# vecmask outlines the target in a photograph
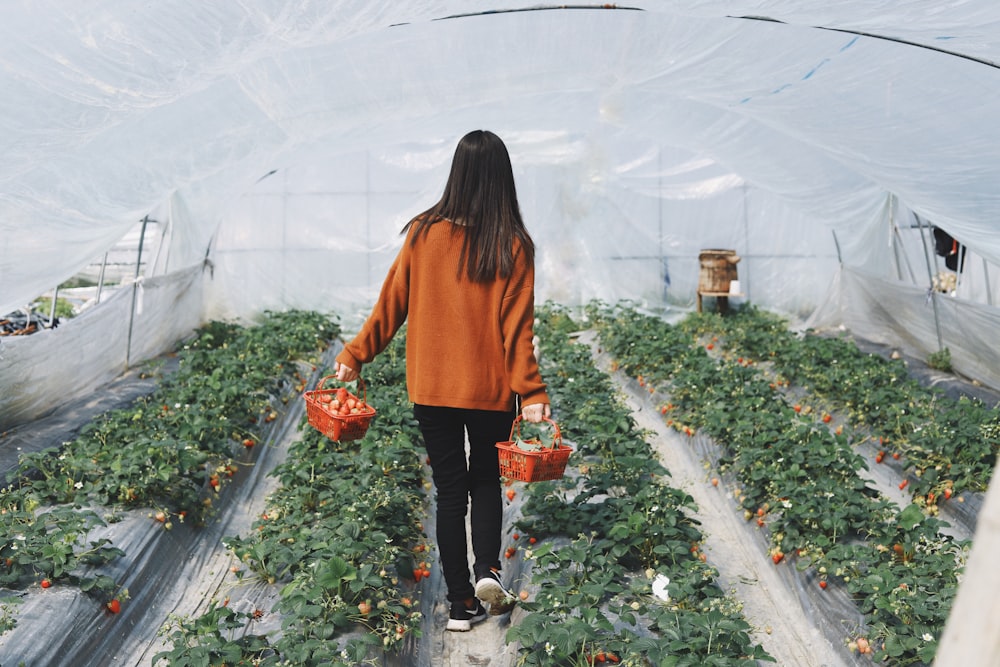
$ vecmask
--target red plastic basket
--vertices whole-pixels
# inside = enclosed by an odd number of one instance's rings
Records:
[[[528,482],[534,482],[559,479],[563,476],[572,448],[563,444],[560,430],[557,424],[550,419],[544,420],[552,425],[554,431],[551,446],[546,446],[538,440],[526,441],[541,447],[536,450],[521,449],[516,442],[520,437],[520,415],[513,422],[510,441],[496,443],[499,454],[500,475],[505,478]]]
[[[329,375],[320,380],[315,390],[305,392],[304,397],[306,401],[308,423],[333,441],[348,441],[360,439],[364,436],[377,410],[368,404],[366,387],[362,379],[358,377],[358,384],[362,391],[362,399],[357,405],[363,406],[358,413],[341,414],[337,405],[342,405],[351,399],[358,403],[358,397],[343,388],[323,389],[326,381],[337,376]]]

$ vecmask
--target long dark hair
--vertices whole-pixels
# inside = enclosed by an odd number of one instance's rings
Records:
[[[496,134],[485,130],[476,130],[465,135],[457,145],[443,195],[436,204],[413,219],[403,228],[403,234],[415,225],[412,242],[443,218],[463,226],[465,232],[459,270],[464,266],[468,278],[477,283],[510,276],[514,266],[513,241],[518,240],[529,261],[534,259],[534,245],[524,225],[519,209],[512,167],[506,146]]]

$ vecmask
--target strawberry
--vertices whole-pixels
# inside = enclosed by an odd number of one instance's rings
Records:
[[[113,614],[118,614],[121,610],[121,602],[117,599],[113,599],[106,604],[109,613],[110,612]]]
[[[47,578],[43,578],[40,583],[40,585],[43,589],[47,589],[48,588],[52,585],[50,580]]]
[[[828,585],[826,580],[822,580],[819,582],[819,586],[820,588],[825,590],[827,588],[827,584]]]
[[[516,495],[516,493],[514,489],[508,489],[506,492],[506,497],[507,497],[509,501],[513,501]]]
[[[832,416],[828,413],[825,413],[822,418],[823,423],[828,423],[832,420]]]

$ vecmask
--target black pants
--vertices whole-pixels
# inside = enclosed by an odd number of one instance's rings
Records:
[[[470,578],[466,532],[466,519],[471,498],[471,532],[474,561],[473,573],[477,579],[492,568],[500,568],[500,555],[502,520],[502,498],[496,442],[509,440],[515,412],[478,410],[420,405],[414,405],[414,412],[424,439],[431,466],[437,504],[436,533],[448,601],[464,600],[474,596],[474,588]],[[468,434],[469,454],[466,458],[466,430]]]

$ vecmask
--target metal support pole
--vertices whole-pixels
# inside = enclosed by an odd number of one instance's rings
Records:
[[[902,245],[902,240],[898,226],[894,224],[893,229],[896,239],[896,243],[894,243],[894,247],[901,250],[902,256],[912,283],[917,284],[914,272],[905,249]],[[902,280],[902,276],[900,276],[900,280]]]
[[[128,332],[126,358],[126,370],[130,367],[131,345],[135,313],[139,276],[140,272],[144,238],[147,225],[149,219],[147,214],[142,220],[142,226],[141,230],[133,285],[132,286],[132,294],[129,325]]]
[[[920,230],[921,238],[925,254],[925,260],[930,281],[929,286],[929,293],[933,309],[934,318],[938,344],[938,351],[942,351],[944,348],[941,330],[937,299],[937,294],[933,284],[934,274],[931,265],[931,258],[923,225],[920,216],[915,214],[916,219]]]
[[[894,195],[890,192],[887,197],[888,218],[890,229],[890,245],[893,255],[897,276],[897,280],[902,281],[902,271],[900,263],[898,237],[897,227],[895,217]]]
[[[58,284],[55,289],[53,294],[48,327],[51,329],[53,327],[55,318],[56,308],[59,291]]]
[[[103,259],[99,275],[98,286],[96,298],[96,303],[100,303],[105,278],[105,274],[108,257],[108,253],[106,252]]]
[[[988,261],[984,258],[983,260],[984,282],[986,290],[987,300],[988,305],[993,306],[993,300],[988,268]]]

